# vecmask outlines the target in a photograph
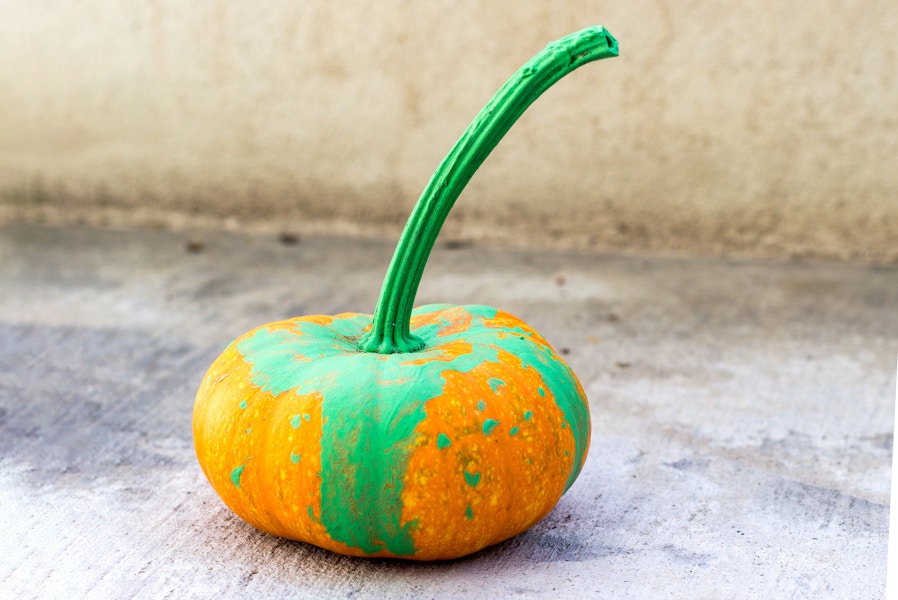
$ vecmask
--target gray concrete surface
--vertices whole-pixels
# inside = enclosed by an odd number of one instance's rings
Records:
[[[591,451],[582,476],[547,519],[513,540],[458,561],[430,564],[351,559],[260,533],[231,515],[207,485],[192,452],[190,421],[194,391],[206,367],[229,340],[253,326],[290,315],[372,309],[392,246],[381,242],[309,237],[291,245],[277,239],[221,233],[192,238],[186,234],[8,226],[0,229],[0,574],[0,587],[7,598],[322,597],[403,598],[462,597],[643,598],[877,598],[884,594],[898,323],[898,267],[648,259],[440,246],[425,275],[419,302],[488,303],[522,316],[565,353],[590,396],[594,430]]]

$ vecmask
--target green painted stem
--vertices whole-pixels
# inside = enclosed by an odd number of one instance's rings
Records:
[[[427,260],[446,217],[465,186],[492,150],[531,103],[562,77],[588,62],[618,55],[618,44],[608,31],[599,26],[585,29],[551,43],[518,70],[497,92],[475,118],[434,173],[408,219],[389,266],[375,311],[371,332],[361,340],[360,350],[385,354],[418,351],[424,346],[423,341],[410,333],[410,317],[415,297]]]

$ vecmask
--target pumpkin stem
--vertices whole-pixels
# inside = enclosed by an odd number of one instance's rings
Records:
[[[387,272],[375,311],[371,331],[361,340],[360,351],[386,354],[418,351],[424,347],[424,341],[410,333],[410,321],[414,300],[427,260],[446,217],[463,189],[482,163],[528,106],[557,81],[575,69],[591,61],[618,55],[618,44],[608,31],[600,26],[585,29],[551,43],[518,70],[496,93],[470,124],[433,174],[413,210],[401,235]]]

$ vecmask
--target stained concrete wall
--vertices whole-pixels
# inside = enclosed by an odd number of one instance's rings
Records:
[[[620,40],[621,56],[579,69],[533,105],[475,177],[447,224],[446,236],[506,244],[681,253],[817,257],[898,261],[898,104],[897,13],[893,0],[774,2],[535,1],[520,3],[382,0],[378,3],[270,0],[265,2],[146,0],[125,3],[102,0],[62,3],[4,0],[0,6],[0,221],[84,222],[117,226],[218,227],[389,235],[396,233],[429,175],[476,112],[510,74],[548,41],[591,24],[604,24]]]

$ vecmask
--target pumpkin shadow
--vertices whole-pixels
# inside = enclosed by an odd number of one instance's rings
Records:
[[[605,544],[596,543],[595,529],[610,526],[614,523],[606,515],[586,514],[583,504],[565,498],[542,520],[529,529],[509,539],[460,558],[426,563],[393,559],[392,562],[411,568],[422,565],[450,567],[479,562],[488,562],[494,565],[518,565],[523,562],[547,564],[547,563],[584,562],[629,552],[627,548]]]
[[[340,569],[348,568],[357,572],[381,575],[388,571],[401,576],[436,575],[458,571],[480,570],[479,565],[494,573],[504,571],[519,572],[522,563],[578,563],[624,553],[626,549],[591,543],[582,535],[563,535],[547,531],[535,531],[531,530],[513,538],[466,556],[454,559],[429,561],[419,561],[396,558],[370,558],[345,556],[302,542],[287,540],[277,540],[274,545],[290,552],[296,552],[295,560],[301,556],[303,561],[314,561],[325,567]]]
[[[554,518],[556,510],[548,517],[528,530],[512,538],[465,556],[453,559],[426,561],[419,561],[396,558],[371,558],[343,556],[303,542],[282,540],[281,544],[297,549],[302,548],[302,553],[309,558],[333,562],[349,561],[358,567],[373,567],[379,570],[384,568],[404,573],[446,571],[473,566],[477,563],[488,563],[494,568],[498,565],[506,564],[510,570],[517,570],[522,562],[541,563],[585,562],[629,552],[626,548],[596,543],[586,535],[577,532],[575,528],[565,526],[570,519],[570,514],[560,514]]]

